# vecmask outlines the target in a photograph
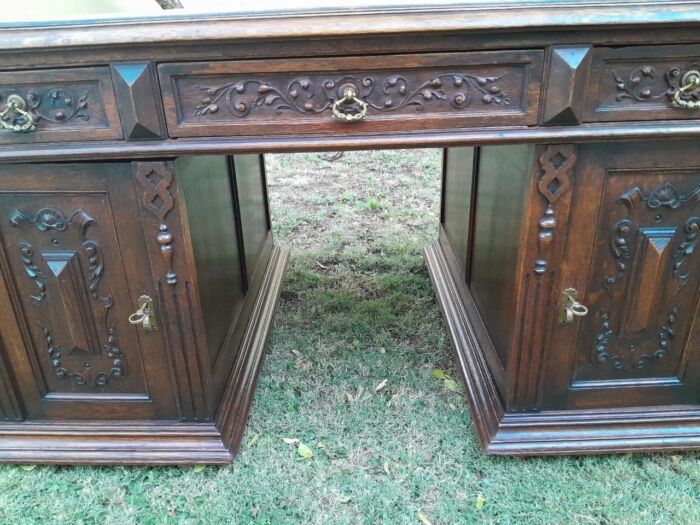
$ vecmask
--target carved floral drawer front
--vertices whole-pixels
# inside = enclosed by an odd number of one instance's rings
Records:
[[[398,56],[170,64],[159,65],[159,70],[169,134],[176,137],[218,135],[299,134],[376,132],[409,129],[446,129],[465,126],[528,125],[536,122],[542,63],[542,51],[507,52],[460,53]],[[348,90],[356,97],[354,101],[341,101]],[[341,117],[354,114],[357,121],[349,122]]]
[[[100,140],[123,138],[109,69],[105,67],[86,68],[0,73],[0,144],[35,142]]]
[[[611,121],[697,119],[700,115],[700,46],[674,46],[611,48],[599,48],[595,50],[590,81],[588,85],[584,120],[590,122]],[[699,83],[693,83],[696,70]]]

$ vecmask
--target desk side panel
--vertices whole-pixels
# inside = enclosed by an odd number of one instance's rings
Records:
[[[510,145],[480,148],[474,207],[473,238],[471,252],[471,266],[468,278],[470,288],[504,368],[507,367],[510,350],[513,344],[516,303],[518,268],[524,207],[530,180],[533,146],[527,145]]]

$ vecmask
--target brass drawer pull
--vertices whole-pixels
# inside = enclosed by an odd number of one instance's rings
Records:
[[[358,98],[357,93],[352,87],[346,87],[343,93],[343,98],[336,100],[332,106],[332,112],[335,118],[349,122],[353,122],[361,120],[366,116],[368,109],[368,104],[362,100]],[[361,108],[359,112],[348,113],[340,110],[340,106],[352,104],[351,103],[357,104]]]
[[[128,322],[135,325],[140,324],[143,326],[144,331],[153,331],[157,329],[157,325],[155,316],[152,305],[153,299],[146,295],[141,295],[138,300],[139,306],[138,310],[129,316]]]
[[[560,320],[561,324],[571,324],[574,320],[575,317],[585,317],[588,313],[588,308],[577,301],[577,291],[571,287],[563,291],[560,309]]]
[[[700,109],[700,101],[688,100],[681,99],[681,95],[687,92],[700,88],[700,71],[694,70],[689,70],[683,75],[680,83],[681,85],[676,91],[673,96],[673,106],[675,107],[694,110]]]
[[[34,131],[36,127],[36,121],[34,116],[27,111],[28,105],[24,98],[17,94],[13,94],[8,96],[6,107],[0,114],[0,127],[18,133]]]

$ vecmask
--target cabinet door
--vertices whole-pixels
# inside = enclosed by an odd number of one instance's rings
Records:
[[[17,380],[19,392],[28,418],[129,419],[166,418],[175,416],[168,366],[160,330],[148,332],[128,322],[129,315],[138,308],[138,296],[145,294],[155,298],[137,199],[129,163],[4,166],[0,169],[0,267],[8,293],[0,293],[2,348]]]
[[[700,401],[700,313],[699,308],[700,268],[700,153],[693,142],[660,142],[654,143],[587,145],[579,148],[571,212],[566,239],[565,265],[561,272],[560,291],[571,286],[579,291],[579,301],[589,308],[589,314],[568,325],[557,325],[549,352],[551,360],[544,405],[548,408],[568,408],[696,404]]]

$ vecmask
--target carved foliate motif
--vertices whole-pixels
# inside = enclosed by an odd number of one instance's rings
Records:
[[[242,118],[257,110],[269,109],[274,113],[293,112],[310,115],[329,111],[334,102],[343,98],[343,93],[349,86],[371,109],[382,112],[389,112],[412,106],[417,111],[423,111],[427,105],[448,104],[452,109],[460,110],[471,106],[475,102],[482,105],[509,105],[511,101],[498,85],[499,76],[479,76],[456,72],[443,74],[416,85],[402,75],[392,75],[382,78],[345,76],[331,77],[316,81],[306,78],[296,78],[283,85],[276,85],[270,81],[259,79],[241,80],[217,86],[195,86],[203,95],[193,112],[193,117],[216,113],[224,107],[232,116]]]
[[[622,193],[616,200],[627,212],[625,218],[619,219],[612,229],[609,244],[614,270],[603,277],[602,287],[606,292],[597,315],[599,328],[591,349],[591,362],[599,366],[606,366],[621,372],[643,369],[666,358],[671,351],[676,334],[676,322],[679,315],[692,299],[682,295],[682,289],[689,279],[691,270],[687,262],[695,252],[699,241],[700,217],[690,215],[681,226],[664,225],[664,209],[669,213],[681,214],[685,207],[692,207],[700,197],[700,184],[684,192],[668,181],[646,192],[636,186]],[[656,328],[655,343],[645,336],[644,328],[654,320],[650,313],[657,307],[654,301],[660,301],[662,297],[668,297],[669,305],[665,321]],[[661,285],[662,276],[665,271],[667,286],[665,296],[639,297],[635,291],[642,286],[652,294],[662,294],[654,291]],[[636,308],[626,302],[630,300],[628,295],[638,301],[649,301],[651,305]],[[651,282],[634,282],[640,275]],[[617,350],[612,350],[613,343],[617,343]],[[644,268],[650,268],[650,273],[644,273]],[[645,221],[655,226],[644,226]]]
[[[643,369],[649,365],[666,357],[671,343],[675,336],[674,326],[681,306],[676,304],[668,315],[667,323],[659,327],[657,344],[653,352],[641,352],[637,345],[631,344],[626,347],[625,354],[609,354],[609,345],[614,337],[614,332],[611,328],[609,313],[603,309],[600,313],[600,322],[601,330],[596,336],[591,357],[592,361],[600,365],[610,365],[614,370],[624,371],[632,368]]]
[[[639,102],[643,102],[657,100],[663,98],[672,98],[679,87],[679,83],[681,76],[681,69],[678,67],[672,67],[668,69],[663,73],[659,73],[653,66],[645,65],[644,66],[636,67],[622,77],[613,71],[613,77],[619,94],[617,95],[616,100],[621,101],[629,99]]]
[[[38,289],[38,293],[31,296],[31,299],[36,302],[44,300],[46,293],[46,286],[44,280],[44,276],[40,269],[36,265],[34,261],[34,254],[33,249],[30,243],[26,241],[22,241],[18,243],[18,247],[25,271],[28,276],[34,283]]]
[[[30,112],[36,122],[44,120],[54,123],[62,123],[77,120],[89,121],[88,106],[88,93],[76,94],[65,88],[52,88],[45,91],[33,89],[20,93],[15,90],[8,90],[0,91],[0,107],[5,104],[8,97],[14,94],[19,94],[27,102],[27,111]],[[22,125],[27,118],[19,112],[14,115],[10,114],[5,117],[6,122],[16,125]]]
[[[674,261],[673,268],[673,278],[679,280],[683,285],[687,282],[689,275],[689,270],[683,273],[687,259],[693,255],[698,246],[700,239],[700,217],[691,217],[686,222],[684,226],[684,231],[686,236],[684,241],[680,243],[673,257]]]
[[[87,237],[89,228],[96,225],[96,220],[86,211],[79,209],[68,215],[55,208],[43,208],[34,213],[28,213],[15,209],[9,216],[9,222],[14,227],[31,226],[41,233],[66,233],[72,224],[77,228],[82,250],[87,263],[87,270],[82,275],[89,297],[103,307],[102,326],[107,339],[102,343],[98,343],[99,349],[96,354],[89,348],[91,341],[86,341],[88,348],[83,348],[74,344],[69,353],[80,353],[82,364],[77,368],[70,368],[65,362],[63,346],[55,341],[52,328],[37,320],[43,336],[49,361],[56,377],[69,380],[77,385],[92,386],[100,389],[106,386],[111,378],[125,377],[125,360],[120,350],[116,345],[117,341],[114,324],[110,320],[110,315],[114,302],[112,295],[101,295],[99,288],[104,272],[104,266],[98,242]],[[25,271],[35,284],[39,292],[31,297],[32,301],[39,303],[45,300],[47,294],[45,274],[37,267],[33,248],[28,241],[19,241],[18,246]],[[57,279],[65,272],[70,272],[76,278],[80,278],[83,266],[73,260],[79,256],[72,250],[42,251],[43,259]],[[108,370],[98,369],[94,362],[104,354],[110,362]],[[51,240],[52,246],[59,247],[62,243],[58,236]],[[90,319],[75,319],[76,323],[89,323]],[[69,279],[67,286],[76,281]],[[94,332],[88,329],[88,336]]]

